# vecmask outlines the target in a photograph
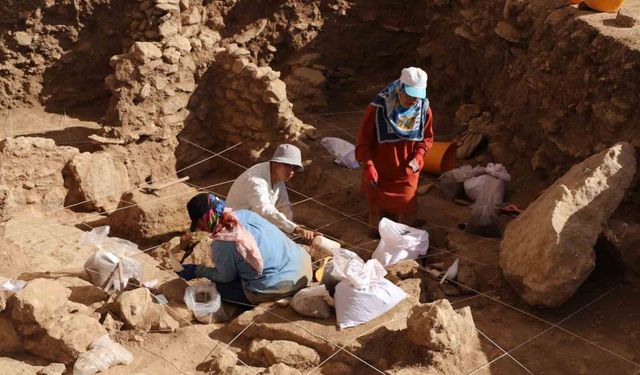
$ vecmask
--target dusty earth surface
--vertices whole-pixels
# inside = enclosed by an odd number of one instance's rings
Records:
[[[622,141],[638,147],[640,80],[640,3],[628,0],[619,14],[596,13],[556,1],[492,1],[480,4],[469,1],[303,1],[95,0],[84,2],[35,0],[0,4],[0,158],[0,284],[12,278],[48,285],[61,297],[40,304],[38,297],[0,292],[0,374],[72,374],[75,357],[103,332],[132,352],[134,362],[106,369],[105,374],[289,373],[355,374],[640,374],[640,329],[637,236],[630,229],[638,225],[640,193],[637,174],[614,211],[595,226],[603,231],[592,244],[596,264],[574,294],[557,308],[530,307],[505,279],[500,264],[500,239],[481,237],[462,230],[472,208],[443,198],[436,186],[419,198],[419,215],[431,237],[427,255],[389,268],[387,277],[410,296],[387,314],[361,326],[338,331],[334,315],[325,320],[303,317],[290,308],[267,303],[243,314],[226,305],[231,321],[200,324],[182,301],[186,284],[170,270],[167,253],[184,254],[179,238],[187,227],[183,204],[197,189],[225,196],[234,179],[254,162],[266,160],[276,144],[286,141],[300,145],[307,168],[288,183],[295,219],[369,260],[379,241],[370,236],[366,202],[360,192],[360,171],[337,166],[320,143],[321,137],[338,137],[354,143],[366,103],[406,65],[420,65],[429,73],[429,94],[435,117],[436,140],[450,140],[465,132],[481,136],[480,147],[459,164],[504,163],[513,177],[504,199],[524,209],[575,164]],[[134,257],[145,266],[141,281],[155,281],[148,295],[107,293],[92,285],[83,264],[96,250],[79,241],[87,231],[108,223],[113,234],[135,242],[143,252]],[[438,300],[437,318],[412,323],[426,331],[410,335],[407,320],[412,309],[432,308]],[[426,270],[446,270],[457,258],[461,264],[458,278],[441,286]],[[211,263],[205,236],[187,262]],[[173,181],[182,176],[190,179],[148,195],[137,189]],[[442,342],[415,339],[444,327]],[[438,177],[424,173],[420,184],[436,183]],[[499,215],[502,232],[514,218]],[[157,304],[158,293],[168,298],[168,305]]]

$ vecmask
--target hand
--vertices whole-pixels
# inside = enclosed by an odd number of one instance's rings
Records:
[[[184,269],[176,274],[180,275],[179,276],[185,280],[191,280],[196,278],[196,271],[197,265],[193,264],[185,264],[183,265]]]
[[[418,172],[420,168],[418,160],[415,158],[409,162],[409,167],[414,173]]]
[[[376,169],[372,161],[368,161],[366,165],[365,166],[364,173],[367,179],[372,186],[376,187],[378,182],[378,174]]]
[[[312,241],[315,236],[316,236],[315,232],[312,231],[304,228],[300,226],[297,226],[294,230],[294,234],[306,240]]]

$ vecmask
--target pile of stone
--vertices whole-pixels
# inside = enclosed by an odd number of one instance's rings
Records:
[[[291,73],[286,77],[285,82],[289,90],[289,95],[295,103],[295,107],[296,112],[301,113],[326,108],[328,99],[326,87],[328,68],[315,62],[320,57],[320,53],[309,53],[301,56],[289,63]]]

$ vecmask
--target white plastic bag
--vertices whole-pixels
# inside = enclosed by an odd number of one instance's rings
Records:
[[[468,179],[474,176],[478,171],[469,165],[464,165],[442,174],[438,179],[438,189],[445,199],[452,200],[461,196],[463,192],[463,183]]]
[[[325,137],[321,139],[321,144],[331,153],[334,158],[335,162],[348,168],[353,169],[359,168],[359,164],[355,157],[355,145],[352,144],[340,138],[334,137]]]
[[[120,290],[120,278],[119,274],[116,270],[118,263],[121,263],[124,277],[123,283],[125,287],[130,277],[142,282],[144,268],[143,263],[132,257],[140,253],[136,244],[126,240],[114,237],[108,237],[109,230],[109,226],[103,226],[94,229],[84,235],[80,242],[81,245],[94,246],[98,250],[84,263],[84,268],[93,284],[99,287],[104,287],[104,291]],[[107,282],[111,276],[111,281]]]
[[[331,308],[335,303],[324,285],[319,285],[306,288],[301,290],[295,294],[290,303],[290,306],[298,313],[304,316],[315,318],[328,319],[331,315]]]
[[[379,221],[379,231],[381,239],[372,257],[377,260],[384,266],[390,265],[406,259],[415,259],[426,254],[429,246],[429,234],[424,230],[418,229],[384,218]]]
[[[133,361],[133,355],[125,348],[121,345],[111,340],[108,335],[104,335],[95,340],[91,345],[89,351],[80,354],[74,366],[73,375],[89,375],[106,370],[113,366],[121,364],[128,365]]]
[[[28,283],[22,280],[11,279],[7,279],[5,282],[0,285],[0,291],[5,291],[13,293],[15,293],[19,291],[24,288],[27,284]]]
[[[494,237],[498,238],[502,235],[497,216],[495,206],[503,201],[505,188],[505,182],[490,175],[486,175],[481,177],[487,177],[476,201],[472,208],[470,216],[467,222],[466,229],[468,232],[487,237]]]
[[[383,279],[373,282],[363,288],[356,288],[346,280],[341,281],[336,287],[335,296],[334,294],[337,323],[340,329],[351,327],[366,323],[380,316],[393,308],[407,297],[406,293],[388,280],[383,278]]]
[[[211,283],[201,284],[188,286],[185,291],[184,298],[185,303],[189,310],[193,312],[196,319],[200,322],[207,324],[227,320],[226,314],[223,308],[221,297],[217,290],[215,284]]]
[[[334,261],[334,272],[344,278],[336,287],[334,296],[337,321],[340,329],[356,326],[374,319],[388,311],[406,298],[406,293],[385,278],[386,272],[380,262],[374,259],[370,259],[366,263],[354,253],[343,249],[338,249]]]
[[[503,200],[506,187],[506,183],[510,181],[511,177],[504,166],[498,163],[496,164],[490,163],[485,167],[476,167],[474,170],[476,171],[475,176],[468,179],[464,182],[464,188],[466,195],[474,201],[477,201],[482,191],[486,189],[491,190],[496,204],[501,203]]]

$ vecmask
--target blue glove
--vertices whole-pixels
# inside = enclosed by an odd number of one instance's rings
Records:
[[[195,278],[196,278],[196,271],[197,265],[193,264],[185,264],[183,265],[184,269],[181,271],[177,272],[178,275],[185,280],[191,280]]]

